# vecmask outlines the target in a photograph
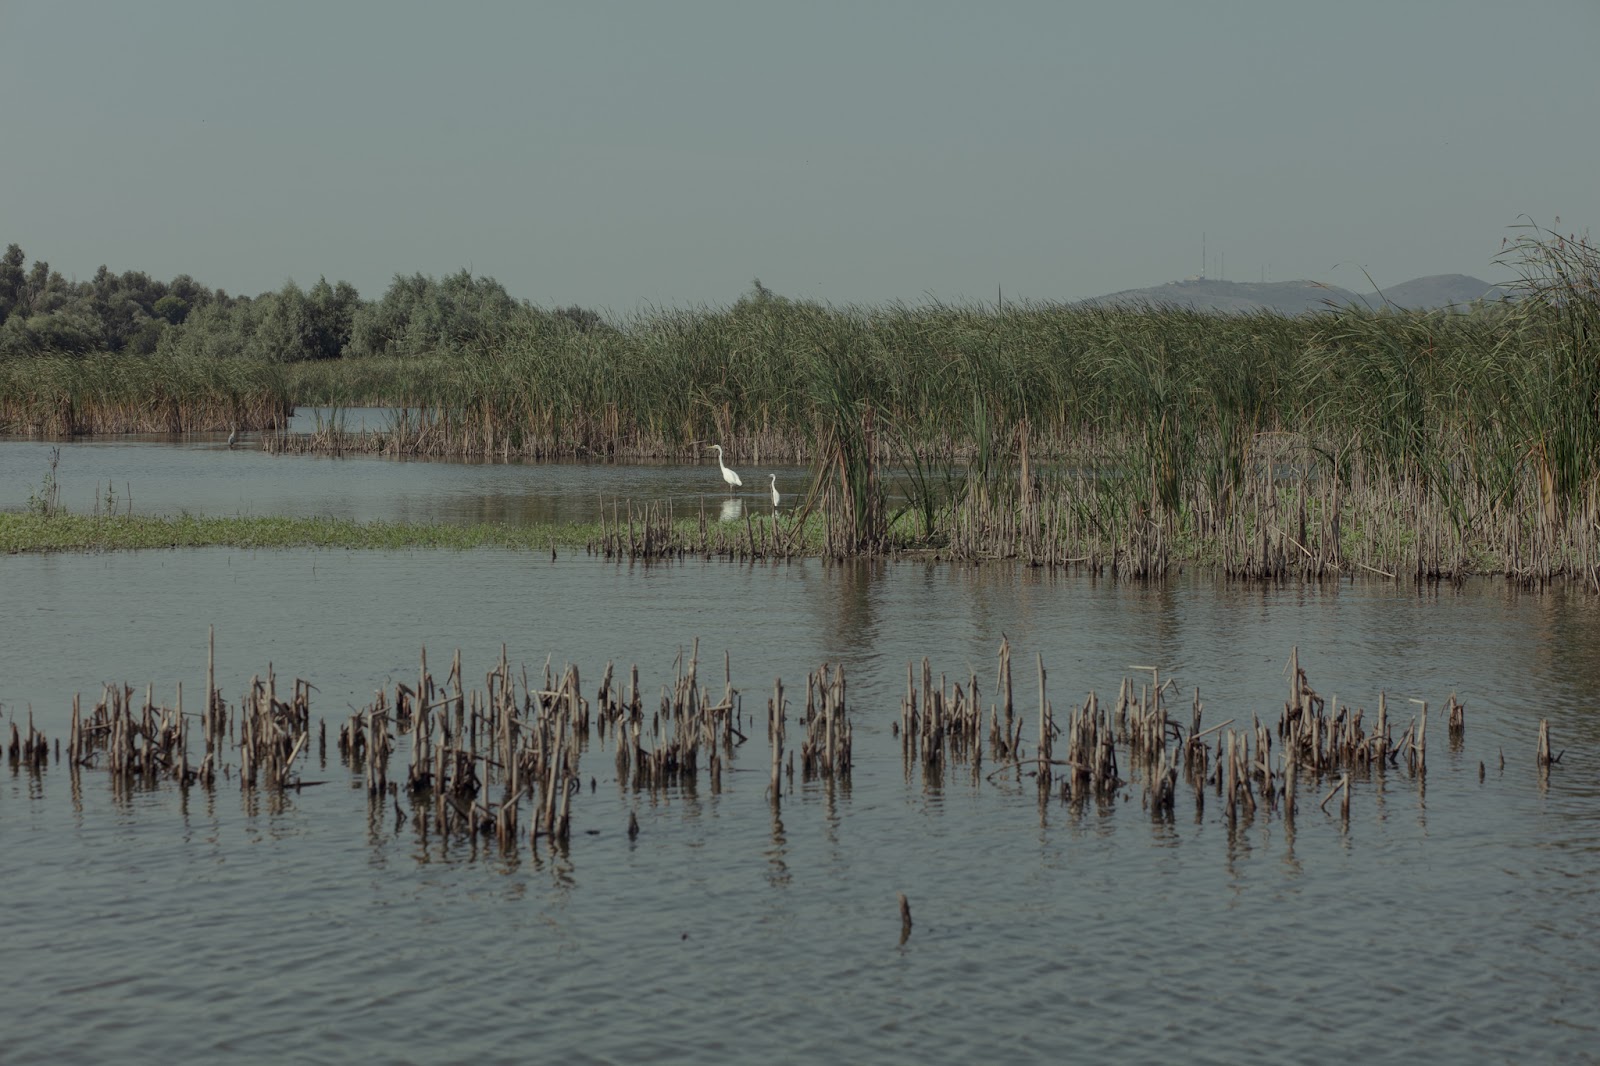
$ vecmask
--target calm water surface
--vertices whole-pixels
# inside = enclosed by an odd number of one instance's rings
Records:
[[[747,714],[758,714],[776,676],[792,687],[826,659],[846,663],[857,763],[848,787],[796,783],[775,814],[765,796],[767,748],[758,728],[717,796],[705,786],[641,795],[618,786],[610,749],[590,748],[566,852],[421,837],[331,758],[305,774],[327,784],[284,795],[166,787],[117,793],[103,773],[0,771],[0,897],[6,909],[0,1061],[522,1062],[551,1053],[576,1062],[893,1061],[1594,1061],[1600,1046],[1600,758],[1600,606],[1585,596],[1515,594],[1490,581],[1432,595],[1361,583],[1318,589],[1235,588],[1189,577],[1153,588],[998,566],[683,563],[649,567],[510,553],[249,552],[221,550],[0,557],[0,713],[64,738],[74,691],[92,700],[106,680],[203,693],[207,625],[217,626],[218,679],[231,702],[266,665],[317,685],[312,714],[336,724],[386,684],[414,677],[421,645],[439,670],[456,647],[477,684],[505,643],[514,664],[578,663],[590,695],[607,661],[638,664],[647,693],[672,680],[674,657],[694,641],[718,684],[725,650]],[[1398,770],[1357,784],[1348,829],[1305,800],[1295,829],[1265,815],[1230,826],[1215,796],[1200,812],[1182,786],[1174,819],[1152,818],[1135,784],[1114,802],[1075,810],[1012,778],[927,780],[902,766],[893,724],[908,662],[929,655],[935,673],[977,674],[987,696],[1002,633],[1016,648],[1019,705],[1034,708],[1033,655],[1043,655],[1058,716],[1091,688],[1108,698],[1131,665],[1159,665],[1206,701],[1206,724],[1277,717],[1293,645],[1319,691],[1372,708],[1383,689],[1404,726],[1414,696],[1437,708],[1453,690],[1468,704],[1465,744],[1452,751],[1435,716],[1425,781]],[[1567,753],[1545,784],[1532,765],[1539,718]],[[326,463],[375,478],[447,465]],[[916,927],[901,945],[896,892],[910,897]]]
[[[75,514],[105,510],[108,490],[116,510],[151,515],[173,514],[323,516],[362,521],[531,524],[593,521],[615,501],[669,502],[680,515],[693,515],[704,505],[710,518],[740,518],[746,510],[770,510],[770,474],[791,505],[810,488],[809,471],[790,462],[735,462],[745,485],[730,503],[714,454],[708,451],[699,464],[682,461],[620,464],[600,462],[400,461],[372,456],[271,455],[261,450],[258,435],[246,434],[238,448],[227,449],[226,434],[198,434],[176,440],[167,436],[86,437],[64,442],[0,438],[0,510],[22,510],[45,478],[53,447],[61,451],[56,474],[63,504]],[[343,413],[352,429],[381,418],[383,412],[359,409]],[[316,412],[301,411],[290,425],[293,431],[309,431]]]

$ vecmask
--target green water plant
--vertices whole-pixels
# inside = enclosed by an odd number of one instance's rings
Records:
[[[56,472],[60,462],[60,447],[51,447],[47,469],[38,488],[30,493],[27,504],[28,514],[47,520],[65,512],[60,502],[60,487]]]

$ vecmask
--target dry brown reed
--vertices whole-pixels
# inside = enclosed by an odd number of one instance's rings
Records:
[[[1536,757],[1536,763],[1542,774],[1547,773],[1551,767],[1560,762],[1565,750],[1553,753],[1548,719],[1541,719],[1539,724]]]
[[[1444,711],[1447,721],[1448,738],[1450,750],[1454,753],[1461,751],[1465,735],[1465,705],[1458,701],[1456,693],[1452,692],[1447,701]]]
[[[22,767],[35,771],[42,769],[49,761],[50,750],[46,736],[35,728],[31,707],[28,713],[26,733],[21,733],[15,720],[10,723],[10,739],[6,749],[10,765],[14,768]]]
[[[803,780],[823,779],[832,780],[849,778],[852,762],[852,727],[846,714],[845,677],[842,665],[835,667],[825,663],[818,672],[808,674],[805,710],[798,724],[803,732],[800,753]]]
[[[310,737],[310,684],[297,678],[289,701],[280,700],[277,695],[275,676],[269,663],[267,678],[253,677],[239,709],[239,738],[240,780],[245,787],[255,787],[259,773],[261,786],[270,789],[281,789],[293,783],[292,774],[295,762],[305,749]]]
[[[1417,700],[1421,712],[1396,737],[1387,695],[1380,692],[1372,726],[1365,711],[1321,696],[1312,688],[1295,647],[1288,663],[1289,693],[1274,724],[1252,715],[1248,728],[1234,728],[1234,718],[1205,728],[1199,689],[1194,690],[1186,723],[1174,715],[1168,700],[1177,685],[1155,667],[1130,667],[1149,674],[1148,679],[1123,678],[1114,703],[1108,707],[1092,691],[1067,717],[1064,752],[1056,749],[1060,737],[1048,699],[1042,656],[1038,662],[1039,706],[1032,752],[1024,750],[1022,720],[1012,706],[1009,640],[1001,640],[995,685],[999,701],[988,709],[988,751],[998,765],[987,776],[1033,776],[1042,795],[1053,794],[1078,809],[1087,800],[1112,803],[1131,782],[1141,782],[1144,806],[1156,817],[1170,817],[1175,810],[1180,779],[1189,782],[1199,818],[1209,790],[1219,798],[1230,825],[1272,812],[1292,823],[1303,791],[1331,781],[1320,803],[1323,811],[1337,798],[1341,818],[1348,819],[1353,785],[1374,775],[1401,769],[1420,785],[1427,772],[1427,703]],[[942,675],[935,686],[930,662],[907,664],[906,688],[896,726],[907,776],[920,767],[925,787],[941,787],[948,766],[969,761],[975,771],[981,761],[980,730],[985,719],[975,677],[953,687]],[[1464,732],[1464,708],[1453,692],[1446,703],[1454,741]],[[1542,740],[1540,765],[1551,761]]]
[[[1086,804],[1111,805],[1136,784],[1153,819],[1171,819],[1184,782],[1200,818],[1212,794],[1231,828],[1272,814],[1293,825],[1308,795],[1346,822],[1360,783],[1398,774],[1422,788],[1427,772],[1428,703],[1401,726],[1386,692],[1379,692],[1373,714],[1315,690],[1295,647],[1286,666],[1288,688],[1275,722],[1252,714],[1206,726],[1199,689],[1185,700],[1168,670],[1132,665],[1109,703],[1090,691],[1057,725],[1043,655],[1035,657],[1037,696],[1025,710],[1014,691],[1013,648],[1003,636],[997,651],[992,699],[987,704],[975,671],[957,679],[935,674],[929,659],[908,663],[896,732],[908,782],[919,771],[925,789],[942,789],[946,776],[961,769],[972,781],[1033,778],[1042,812],[1053,798],[1080,812]],[[591,747],[611,745],[616,784],[623,795],[727,788],[736,753],[752,732],[726,651],[721,679],[707,678],[697,641],[677,655],[671,679],[654,699],[645,697],[636,664],[623,673],[609,662],[590,699],[576,666],[513,669],[504,644],[478,687],[469,685],[458,650],[442,679],[436,678],[422,649],[415,679],[385,685],[338,727],[338,755],[367,790],[373,818],[392,810],[424,836],[492,838],[505,848],[525,839],[567,845],[582,781],[579,761]],[[207,788],[236,772],[241,790],[279,792],[318,783],[301,779],[311,739],[312,685],[298,679],[282,698],[271,664],[232,706],[217,693],[213,648],[208,650],[206,708],[186,714],[180,685],[172,707],[157,702],[152,686],[108,685],[87,714],[75,697],[65,757],[75,776],[82,768],[106,769],[118,790],[170,781]],[[827,662],[805,677],[803,702],[777,678],[766,703],[770,757],[763,792],[776,809],[800,772],[801,781],[849,789],[854,735],[843,666]],[[51,749],[28,715],[26,732],[13,720],[8,748],[12,766],[43,770]],[[1536,760],[1543,783],[1562,754],[1552,750],[1548,720],[1540,721]],[[1465,706],[1452,692],[1444,704],[1453,751],[1464,736]],[[205,756],[197,768],[189,762],[189,719],[200,719]],[[404,781],[390,766],[408,737]],[[325,764],[326,723],[318,747]]]
[[[136,705],[134,687],[107,685],[103,687],[102,697],[87,715],[82,714],[79,700],[75,697],[67,759],[72,767],[104,766],[116,780],[139,780],[149,786],[161,778],[172,778],[187,786],[197,777],[188,769],[186,721],[181,709],[181,692],[175,708],[155,703],[152,687],[147,687],[143,703]]]
[[[974,779],[979,775],[983,759],[984,717],[975,675],[964,686],[959,682],[952,686],[943,674],[935,689],[928,659],[922,661],[920,689],[912,664],[908,663],[906,690],[897,727],[906,764],[919,763],[927,779],[939,779],[948,763],[970,762]],[[1003,641],[1001,655],[1002,690],[1006,695],[1004,724],[998,717],[998,710],[991,708],[988,743],[998,759],[1009,759],[1020,747],[1021,720],[1015,717],[1009,699],[1009,647]]]

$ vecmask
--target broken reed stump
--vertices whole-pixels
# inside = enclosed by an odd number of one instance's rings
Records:
[[[775,806],[780,800],[782,758],[784,745],[785,721],[783,687],[781,679],[776,679],[774,686],[774,694],[768,705],[768,729],[772,752],[771,770],[769,788],[772,802]]]
[[[10,764],[14,768],[23,767],[35,771],[42,769],[47,765],[49,758],[49,745],[45,735],[35,728],[31,705],[28,710],[27,730],[25,734],[19,732],[15,719],[10,726],[10,740],[7,746],[7,752]]]
[[[1426,701],[1413,699],[1412,702],[1420,705],[1420,718],[1408,731],[1406,745],[1408,764],[1413,773],[1426,773],[1426,731],[1428,715],[1428,706]]]
[[[947,676],[941,674],[935,686],[930,662],[925,656],[921,663],[920,688],[915,664],[908,662],[906,692],[902,700],[899,730],[906,773],[920,765],[926,784],[933,785],[942,780],[946,765],[970,764],[972,780],[980,779],[986,742],[989,754],[1004,770],[1023,770],[1022,762],[1030,762],[1036,775],[1040,768],[1037,759],[1022,760],[1024,723],[1013,707],[1009,641],[1003,639],[997,661],[999,705],[989,706],[987,732],[984,728],[985,718],[977,676],[970,674],[964,686],[958,679],[953,686]],[[1042,728],[1047,748],[1054,733],[1053,718],[1048,717],[1048,703],[1041,690]]]
[[[912,930],[912,918],[907,896],[903,892],[898,894],[898,904],[901,923],[901,930],[899,940],[900,945],[905,944]]]
[[[800,745],[803,780],[849,778],[852,762],[852,727],[846,715],[845,696],[846,687],[843,667],[824,664],[817,672],[808,674],[806,706],[800,722],[804,735]]]
[[[280,789],[290,784],[293,765],[309,740],[310,684],[297,678],[290,701],[280,700],[277,695],[275,674],[269,662],[266,680],[254,677],[240,709],[239,746],[241,787],[254,787],[258,781],[267,788]]]
[[[1342,819],[1347,823],[1349,818],[1350,810],[1350,786],[1351,776],[1349,771],[1343,771],[1339,784],[1333,787],[1324,797],[1320,806],[1325,811],[1329,802],[1336,796],[1342,796],[1340,811]]]
[[[1541,719],[1539,725],[1536,758],[1536,765],[1544,772],[1548,772],[1549,768],[1560,761],[1564,751],[1552,754],[1549,724],[1547,719]]]
[[[1041,654],[1037,658],[1037,667],[1040,705],[1039,709],[1037,751],[1037,775],[1039,788],[1044,792],[1048,792],[1051,782],[1051,772],[1050,765],[1053,734],[1053,716],[1049,702],[1046,696],[1046,671]],[[1005,654],[1009,664],[1009,648]]]
[[[1108,798],[1123,785],[1116,748],[1113,715],[1100,706],[1096,693],[1090,691],[1083,705],[1069,717],[1066,763],[1070,770],[1066,796],[1081,797],[1092,795]]]
[[[1458,752],[1464,739],[1465,727],[1465,706],[1457,700],[1456,693],[1452,692],[1449,697],[1445,709],[1450,747],[1453,752]]]
[[[181,687],[176,708],[156,704],[152,686],[147,686],[143,703],[136,705],[132,686],[104,686],[100,702],[86,716],[81,713],[81,701],[75,696],[71,741],[68,750],[68,764],[75,768],[105,767],[121,785],[136,780],[149,784],[168,777],[186,786],[198,779],[210,783],[204,765],[200,774],[189,769],[186,721],[181,709]]]

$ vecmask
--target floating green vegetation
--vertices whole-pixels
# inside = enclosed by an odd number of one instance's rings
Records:
[[[220,546],[259,549],[319,548],[336,549],[465,549],[488,548],[548,552],[554,547],[581,548],[595,537],[597,525],[510,526],[491,524],[459,525],[368,522],[322,517],[115,516],[23,513],[0,513],[0,550],[8,552],[122,550]]]
[[[468,550],[485,548],[532,552],[581,551],[618,557],[722,556],[743,558],[818,554],[823,533],[820,519],[804,516],[776,522],[768,515],[752,515],[747,521],[706,523],[703,519],[671,519],[652,511],[649,520],[640,512],[636,551],[628,551],[628,521],[529,525],[366,522],[326,517],[245,517],[109,515],[76,515],[58,510],[48,514],[37,511],[0,513],[0,552],[102,551],[210,547],[261,549]],[[655,548],[648,553],[637,549],[646,543],[647,529]]]

